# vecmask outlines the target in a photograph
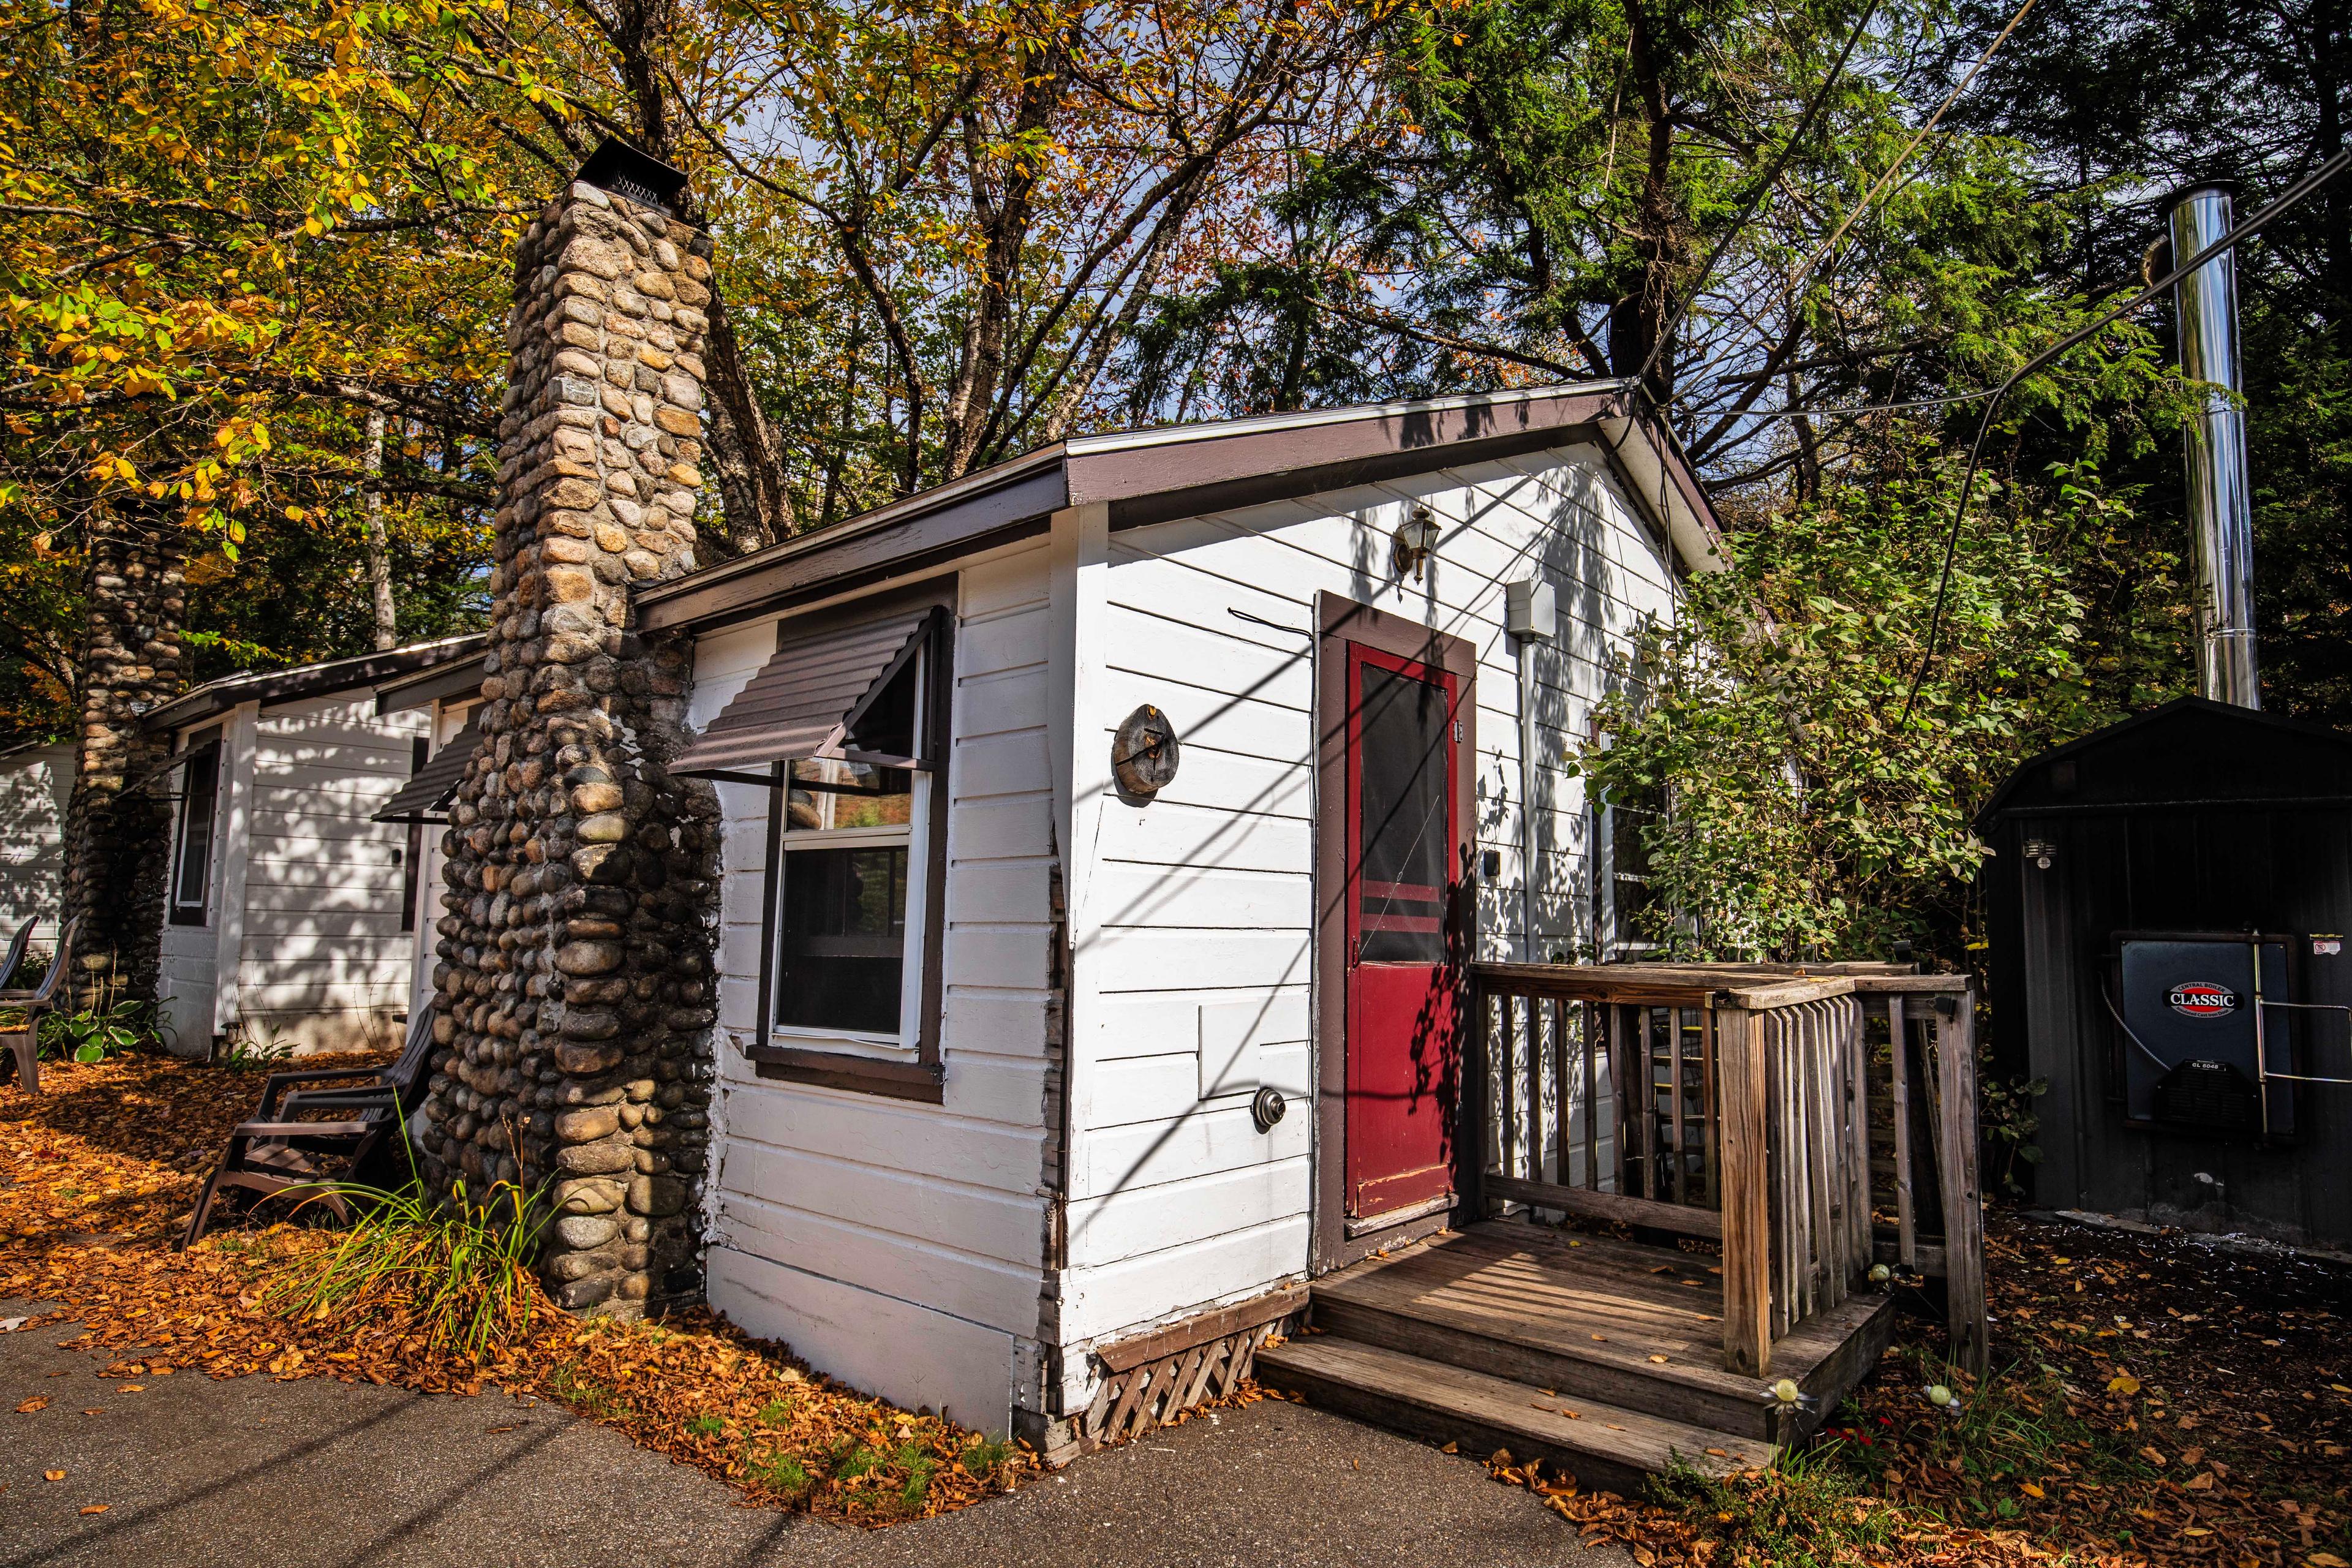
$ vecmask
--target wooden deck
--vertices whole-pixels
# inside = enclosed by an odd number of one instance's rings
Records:
[[[1721,1275],[1709,1256],[1556,1231],[1507,1219],[1485,1223],[1339,1272],[1313,1284],[1310,1331],[1258,1355],[1256,1376],[1324,1405],[1485,1455],[1498,1447],[1559,1463],[1589,1485],[1624,1489],[1679,1460],[1715,1474],[1760,1466],[1786,1438],[1762,1381],[1724,1370]],[[1815,1426],[1874,1363],[1891,1332],[1892,1300],[1864,1292],[1817,1313],[1773,1344],[1770,1378],[1792,1378],[1811,1399],[1801,1426]]]

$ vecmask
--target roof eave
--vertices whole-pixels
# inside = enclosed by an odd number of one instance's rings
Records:
[[[181,695],[141,716],[141,725],[147,731],[181,728],[228,711],[249,701],[265,706],[376,684],[387,679],[478,651],[488,643],[483,634],[469,634],[383,651],[291,668],[284,670],[224,678]]]
[[[1604,447],[1633,502],[1650,514],[1688,571],[1721,570],[1720,536],[1711,508],[1665,423],[1625,381],[1601,382],[1392,403],[1077,437],[827,529],[639,593],[635,601],[642,631],[710,630],[783,606],[935,569],[978,552],[1043,532],[1052,513],[1065,507],[1102,503],[1115,531],[1591,441]]]

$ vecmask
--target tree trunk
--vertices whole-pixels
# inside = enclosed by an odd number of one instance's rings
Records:
[[[152,1001],[156,997],[170,843],[171,809],[164,786],[172,736],[145,731],[141,717],[181,691],[186,672],[178,636],[184,605],[184,537],[173,519],[104,506],[94,511],[87,562],[85,624],[76,662],[79,727],[75,779],[67,814],[62,877],[62,919],[79,921],[72,985],[74,1008],[92,1011],[123,1000]]]
[[[730,314],[714,275],[708,301],[699,374],[707,395],[707,449],[721,500],[722,526],[699,530],[699,539],[723,558],[743,555],[785,537],[795,530],[782,448],[744,365]],[[639,140],[646,153],[674,164],[681,160],[667,104],[667,78],[658,58],[678,25],[675,6],[667,0],[633,0],[597,22],[614,53],[636,110]],[[680,216],[708,232],[709,216],[691,189],[685,194]]]
[[[781,445],[741,361],[732,321],[714,279],[704,345],[709,416],[709,448],[721,501],[723,521],[719,542],[725,554],[735,557],[761,548],[793,533],[794,518]]]
[[[387,418],[381,409],[371,409],[366,416],[365,447],[362,458],[362,521],[373,617],[373,647],[381,651],[397,646],[396,616],[392,583],[392,572],[381,485],[383,464]]]

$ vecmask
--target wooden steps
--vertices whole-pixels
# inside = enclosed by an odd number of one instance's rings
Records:
[[[1627,1491],[1675,1462],[1717,1477],[1769,1464],[1773,1446],[1569,1394],[1550,1394],[1531,1385],[1331,1335],[1311,1335],[1261,1352],[1255,1367],[1258,1379],[1305,1395],[1316,1405],[1433,1440],[1455,1442],[1465,1454],[1483,1459],[1500,1447],[1517,1459],[1542,1458],[1574,1474],[1585,1487]]]
[[[1617,1488],[1664,1468],[1675,1453],[1697,1468],[1740,1468],[1769,1460],[1780,1420],[1762,1380],[1732,1375],[1721,1364],[1721,1282],[1706,1256],[1596,1237],[1572,1237],[1523,1224],[1494,1221],[1345,1269],[1312,1285],[1312,1333],[1259,1355],[1259,1378],[1360,1417],[1486,1453],[1497,1447],[1554,1459],[1590,1485]],[[1819,1314],[1775,1343],[1770,1378],[1790,1377],[1812,1399],[1797,1437],[1824,1416],[1874,1363],[1892,1331],[1892,1301],[1865,1293]]]

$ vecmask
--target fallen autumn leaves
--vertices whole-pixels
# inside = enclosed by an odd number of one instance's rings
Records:
[[[2352,1270],[2282,1254],[2248,1254],[2187,1238],[2042,1224],[1998,1210],[1988,1220],[1997,1377],[1946,1410],[1929,1403],[1923,1389],[1951,1375],[1935,1357],[1941,1336],[1918,1317],[1902,1319],[1897,1344],[1821,1443],[1770,1472],[1715,1483],[1693,1476],[1671,1477],[1651,1501],[1585,1495],[1497,1454],[1488,1470],[1505,1483],[1530,1486],[1591,1538],[1621,1541],[1642,1567],[1808,1564],[2018,1565],[2059,1561],[2130,1568],[2151,1563],[2217,1568],[2344,1568],[2352,1547],[2351,1390],[2341,1309],[2352,1293]]]
[[[340,1315],[315,1321],[277,1310],[289,1295],[270,1286],[318,1263],[334,1236],[296,1225],[218,1232],[184,1254],[170,1250],[204,1173],[229,1127],[252,1110],[259,1077],[148,1057],[47,1070],[43,1096],[0,1090],[0,1172],[10,1186],[0,1225],[0,1295],[57,1303],[86,1327],[80,1343],[119,1352],[102,1377],[157,1378],[195,1369],[221,1378],[264,1372],[282,1378],[319,1375],[470,1395],[488,1386],[556,1399],[646,1446],[715,1475],[761,1501],[857,1523],[881,1523],[947,1510],[1012,1488],[1033,1463],[1024,1452],[839,1386],[703,1312],[641,1324],[567,1318],[535,1296],[525,1327],[481,1364],[430,1348],[415,1325],[390,1315],[354,1327]],[[40,1395],[16,1407],[29,1415],[49,1404]],[[306,1067],[368,1061],[317,1058]]]
[[[1500,1480],[1530,1488],[1591,1539],[1619,1541],[1643,1568],[1795,1564],[2011,1568],[2047,1561],[2191,1568],[2347,1568],[2352,1543],[2346,1484],[2352,1392],[2341,1313],[2352,1271],[2155,1237],[2032,1224],[2000,1212],[1991,1216],[1997,1378],[1948,1411],[1928,1405],[1921,1388],[1942,1380],[1932,1324],[1906,1319],[1903,1341],[1824,1443],[1770,1473],[1716,1484],[1678,1477],[1648,1500],[1587,1493],[1500,1455],[1488,1467]],[[207,1161],[259,1089],[257,1077],[137,1058],[51,1072],[44,1097],[0,1090],[0,1172],[14,1184],[0,1209],[0,1295],[58,1302],[88,1327],[87,1342],[119,1352],[105,1376],[150,1380],[181,1372],[325,1375],[467,1394],[490,1384],[552,1398],[771,1504],[875,1524],[960,1507],[1015,1484],[1033,1462],[942,1422],[841,1389],[704,1314],[658,1324],[613,1324],[536,1312],[522,1341],[482,1367],[431,1352],[397,1321],[295,1322],[269,1309],[266,1282],[331,1246],[331,1235],[292,1226],[224,1232],[187,1255],[168,1250]]]

